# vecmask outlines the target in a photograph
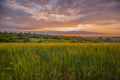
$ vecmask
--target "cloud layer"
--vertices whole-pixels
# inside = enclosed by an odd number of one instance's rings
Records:
[[[0,31],[19,31],[17,32],[24,31],[28,32],[31,31],[40,31],[45,32],[50,31],[62,31],[64,34],[64,31],[72,32],[70,31],[78,32],[75,34],[80,34],[79,31],[81,32],[81,31],[85,32],[85,34],[89,33],[89,32],[106,34],[111,35],[120,35],[120,30],[119,32],[120,24],[120,14],[119,16],[120,10],[120,1],[118,0],[0,0],[0,19],[1,17],[0,24]]]

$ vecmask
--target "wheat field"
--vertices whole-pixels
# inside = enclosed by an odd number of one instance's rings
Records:
[[[0,80],[120,80],[120,43],[0,43]]]

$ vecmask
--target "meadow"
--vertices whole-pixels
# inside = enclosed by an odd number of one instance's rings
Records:
[[[120,80],[120,43],[0,43],[0,80]]]

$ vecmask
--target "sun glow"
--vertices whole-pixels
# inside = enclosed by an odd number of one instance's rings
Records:
[[[58,28],[60,27],[52,28],[43,28],[43,30],[52,31],[78,31],[83,30],[92,29],[93,27],[93,26],[88,24],[86,25],[82,25],[80,24],[75,27],[64,27]]]

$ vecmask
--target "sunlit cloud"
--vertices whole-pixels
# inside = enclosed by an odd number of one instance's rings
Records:
[[[45,31],[43,32],[50,31],[67,32],[71,32],[72,34],[72,31],[77,33],[82,31],[91,32],[96,32],[106,34],[110,34],[119,35],[120,33],[119,29],[120,27],[120,14],[119,16],[120,10],[120,1],[118,0],[2,0],[0,3],[0,19],[1,17],[0,24],[0,29],[3,31],[18,31],[25,32],[30,31],[28,32],[37,31]]]
[[[10,20],[12,18],[10,17],[5,17],[6,20]]]
[[[78,18],[85,16],[83,15],[74,15],[76,16],[72,15],[68,15],[58,14],[49,13],[45,12],[41,12],[36,14],[35,14],[31,17],[34,19],[38,21],[41,19],[43,19],[51,21],[64,21],[75,20],[80,19]]]
[[[94,27],[94,26],[86,24],[87,25],[83,25],[79,24],[75,27],[62,27],[50,28],[42,28],[42,30],[49,31],[80,31],[88,29],[93,29]],[[40,30],[38,29],[37,29],[38,31]]]

